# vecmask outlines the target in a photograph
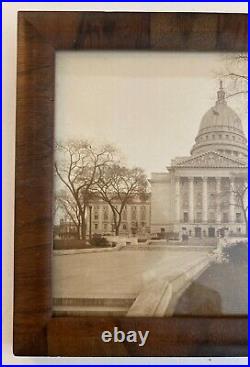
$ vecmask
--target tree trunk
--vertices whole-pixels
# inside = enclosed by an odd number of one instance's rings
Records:
[[[80,232],[80,236],[83,241],[86,241],[86,229],[85,216],[81,215],[81,219]]]
[[[245,224],[246,235],[248,235],[248,215],[246,207],[245,209],[244,200],[244,195],[243,195],[241,196],[240,197],[240,202],[241,210],[243,213]]]
[[[245,210],[243,210],[244,218],[245,221],[246,235],[248,235],[248,221],[247,214]]]
[[[119,236],[120,227],[121,223],[121,213],[119,216],[118,223],[117,221],[115,225],[116,229],[116,236]]]
[[[80,240],[81,238],[80,229],[80,225],[77,225],[77,240]]]
[[[114,208],[111,206],[111,208],[113,215],[113,219],[115,231],[115,235],[118,236],[119,236],[119,226],[117,222],[117,214]]]

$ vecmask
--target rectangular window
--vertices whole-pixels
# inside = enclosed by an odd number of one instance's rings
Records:
[[[145,206],[141,206],[140,208],[141,220],[144,221],[146,220],[146,207]]]
[[[108,214],[108,206],[104,206],[103,209],[103,219],[104,221],[108,221],[109,217]]]
[[[182,194],[182,207],[186,209],[189,207],[189,197],[188,192],[185,192],[185,190]]]
[[[216,219],[215,214],[215,212],[209,212],[208,215],[208,221],[209,223],[213,223],[216,221],[215,217]]]
[[[122,213],[122,219],[126,221],[127,219],[127,207],[125,206]]]
[[[196,201],[196,207],[198,208],[202,208],[202,192],[198,191],[200,192],[197,192],[195,196],[196,198],[195,203]]]
[[[223,213],[223,223],[228,223],[228,213]]]
[[[132,220],[135,221],[136,221],[137,217],[137,212],[136,214],[137,207],[136,206],[132,206],[131,210],[132,208]]]
[[[183,219],[184,219],[184,223],[187,223],[189,218],[188,213],[189,212],[184,212]]]
[[[216,193],[212,191],[212,192],[209,193],[208,198],[208,207],[212,209],[215,209],[216,207],[217,202],[216,201]]]
[[[241,223],[242,221],[241,213],[236,213],[236,221],[237,223]]]
[[[201,212],[197,212],[196,215],[196,221],[197,223],[201,223],[202,221],[202,213]]]
[[[99,206],[95,206],[92,208],[94,208],[93,212],[94,216],[94,220],[98,220],[99,218]]]

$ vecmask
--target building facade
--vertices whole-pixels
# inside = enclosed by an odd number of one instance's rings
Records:
[[[140,199],[139,197],[135,198],[128,203],[124,208],[122,212],[122,218],[119,233],[121,235],[135,235],[137,234],[142,235],[150,232],[150,194],[147,199]],[[90,203],[91,211],[89,209],[86,218],[87,229],[87,233],[89,233],[90,226],[91,224],[91,233],[101,234],[106,235],[113,235],[115,232],[114,224],[113,215],[112,211],[110,207],[107,203],[100,199],[94,201]],[[119,201],[116,206],[119,207]],[[90,212],[91,214],[91,221],[90,218]]]
[[[122,215],[122,219],[119,232],[120,235],[128,236],[132,235],[145,236],[150,232],[150,196],[148,193],[147,198],[143,199],[138,197],[130,201],[123,210]],[[114,235],[115,233],[113,214],[109,205],[101,199],[94,199],[89,205],[86,216],[86,230],[87,236],[96,234],[107,235]],[[54,234],[56,239],[73,239],[77,238],[77,227],[68,218],[60,219],[60,223],[54,227]],[[116,206],[120,206],[118,202]]]
[[[201,121],[199,130],[192,148],[190,156],[174,158],[165,173],[153,173],[151,179],[151,233],[165,233],[179,238],[184,235],[194,237],[214,237],[225,228],[232,234],[246,233],[246,226],[242,208],[238,203],[236,192],[240,185],[244,185],[247,177],[247,140],[244,134],[241,121],[237,114],[228,106],[221,82],[215,105],[206,112]],[[247,201],[246,194],[243,201]]]

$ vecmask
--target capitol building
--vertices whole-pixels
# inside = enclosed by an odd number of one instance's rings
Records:
[[[228,106],[221,81],[217,95],[217,99],[214,106],[205,113],[201,120],[199,130],[189,156],[176,158],[171,161],[171,165],[163,173],[152,173],[151,180],[151,233],[162,233],[168,237],[174,236],[180,238],[184,235],[191,237],[215,237],[222,231],[226,230],[231,234],[246,234],[246,225],[242,208],[237,204],[236,189],[247,176],[247,140],[244,134],[240,117]]]

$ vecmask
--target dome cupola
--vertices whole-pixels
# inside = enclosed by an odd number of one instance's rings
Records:
[[[220,87],[217,93],[217,100],[214,106],[206,112],[201,121],[198,134],[195,139],[195,143],[191,151],[191,155],[195,155],[209,151],[215,151],[237,158],[247,158],[247,140],[244,134],[240,118],[227,104],[225,97],[225,92],[223,88],[222,81],[220,81]]]

